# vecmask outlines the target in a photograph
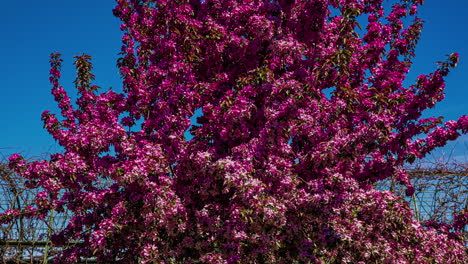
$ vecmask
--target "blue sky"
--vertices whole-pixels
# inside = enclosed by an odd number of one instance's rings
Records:
[[[44,110],[58,112],[50,92],[49,78],[49,53],[57,51],[62,53],[64,61],[62,83],[71,96],[75,96],[73,81],[75,73],[73,66],[73,56],[85,53],[93,56],[95,83],[105,89],[111,87],[120,91],[121,83],[115,63],[120,49],[120,39],[119,20],[112,15],[115,0],[87,0],[73,1],[45,0],[41,1],[31,0],[7,1],[2,5],[0,49],[3,53],[0,65],[0,110],[2,114],[0,118],[4,128],[0,131],[0,155],[5,157],[13,153],[20,153],[27,157],[37,157],[47,153],[55,152],[60,149],[43,127],[40,117]],[[454,119],[463,114],[468,114],[468,85],[465,80],[468,75],[468,24],[464,16],[468,13],[468,0],[427,0],[420,13],[426,22],[412,70],[408,78],[410,84],[420,74],[432,72],[436,66],[436,61],[443,60],[446,54],[458,52],[461,58],[459,65],[447,78],[446,99],[433,109],[426,112],[426,116],[445,116],[447,120]],[[468,163],[468,136],[464,136],[459,140],[442,149],[448,155],[453,150],[453,156]],[[440,152],[434,156],[441,156]]]

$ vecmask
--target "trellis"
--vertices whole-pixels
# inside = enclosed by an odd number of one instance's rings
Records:
[[[414,195],[409,197],[405,196],[406,187],[400,184],[393,179],[388,179],[377,183],[375,188],[385,190],[390,190],[407,201],[410,205],[414,212],[414,216],[417,220],[422,222],[431,221],[445,223],[449,223],[453,221],[453,215],[459,214],[468,213],[468,164],[453,163],[451,164],[435,164],[431,167],[419,165],[415,167],[407,169],[415,190]],[[468,227],[462,231],[465,240],[468,246]]]
[[[390,190],[406,200],[414,211],[415,217],[421,221],[433,220],[439,222],[451,222],[454,214],[468,212],[468,164],[461,165],[457,164],[452,166],[439,166],[431,168],[416,167],[408,170],[416,191],[412,197],[405,197],[405,187],[391,179],[376,183],[376,188],[383,190]],[[50,263],[54,256],[64,248],[53,247],[50,241],[51,234],[64,228],[70,216],[65,213],[52,212],[45,219],[33,219],[21,218],[7,225],[2,225],[0,229],[0,263]],[[31,190],[24,187],[24,179],[11,172],[5,164],[0,164],[0,212],[15,208],[23,208],[34,203],[35,194],[38,190]],[[82,263],[95,263],[95,260],[91,259]],[[468,233],[465,229],[465,239]]]
[[[64,228],[71,216],[64,213],[59,213],[52,211],[48,216],[43,219],[37,219],[21,218],[7,225],[0,226],[0,264],[13,263],[17,264],[24,263],[51,263],[52,258],[64,248],[54,247],[50,240],[50,235]],[[11,172],[5,164],[0,164],[0,213],[8,209],[22,208],[34,204],[35,194],[40,190],[33,190],[26,188],[24,179]],[[87,260],[82,263],[95,263],[95,260]],[[73,242],[68,244],[71,245],[81,242]]]

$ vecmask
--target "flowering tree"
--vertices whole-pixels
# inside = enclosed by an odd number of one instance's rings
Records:
[[[45,127],[64,149],[63,153],[51,155],[49,160],[27,162],[18,154],[10,156],[10,167],[28,180],[28,187],[40,189],[34,207],[2,213],[4,223],[20,216],[43,217],[51,211],[70,210],[74,216],[63,231],[52,236],[55,246],[66,246],[69,241],[84,241],[64,250],[58,261],[72,263],[82,258],[94,257],[102,263],[465,263],[468,259],[463,239],[458,231],[464,227],[468,215],[457,216],[454,224],[425,227],[415,220],[407,203],[389,191],[374,190],[373,182],[391,177],[407,186],[407,196],[415,191],[402,165],[420,158],[468,130],[468,116],[444,123],[436,118],[421,119],[421,112],[443,99],[444,78],[459,59],[452,53],[432,74],[419,76],[414,85],[405,88],[402,83],[409,70],[422,25],[416,11],[422,0],[401,0],[385,11],[381,0],[242,1],[238,0],[118,0],[113,13],[123,21],[122,56],[118,62],[123,80],[124,93],[97,92],[99,87],[92,85],[91,58],[86,55],[76,57],[78,99],[74,106],[59,82],[61,59],[58,53],[51,56],[52,93],[61,110],[62,120],[46,110],[43,115]],[[186,139],[187,130],[194,136]],[[198,116],[196,125],[190,120]]]

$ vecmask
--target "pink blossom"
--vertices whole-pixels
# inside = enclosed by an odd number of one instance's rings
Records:
[[[375,190],[375,181],[393,178],[407,187],[407,195],[414,195],[415,191],[403,165],[418,159],[468,131],[468,117],[444,123],[438,118],[420,119],[421,113],[443,99],[444,78],[459,59],[454,53],[431,74],[420,75],[413,86],[403,86],[422,26],[419,19],[407,24],[408,16],[415,15],[420,1],[400,2],[387,12],[382,0],[298,1],[118,1],[113,13],[122,20],[122,53],[118,65],[123,81],[123,93],[100,91],[93,81],[91,56],[76,56],[78,98],[74,103],[59,82],[61,62],[58,52],[51,55],[51,92],[60,109],[58,116],[46,110],[42,116],[45,128],[64,150],[47,160],[27,161],[17,154],[9,158],[10,166],[28,181],[28,187],[39,188],[35,208],[8,210],[0,215],[2,223],[25,217],[44,217],[52,210],[65,210],[73,216],[66,227],[53,236],[54,244],[65,245],[71,241],[86,241],[65,249],[57,258],[64,263],[75,263],[80,258],[95,258],[100,263],[134,263],[137,256],[144,263],[318,263],[336,261],[352,263],[465,263],[468,259],[466,248],[452,228],[459,230],[466,225],[466,215],[457,216],[454,223],[427,223],[424,227],[414,219],[411,208],[392,192]],[[360,15],[370,21],[361,36],[355,33]]]

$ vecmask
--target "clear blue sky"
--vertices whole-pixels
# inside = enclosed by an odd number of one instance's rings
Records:
[[[33,0],[5,1],[2,5],[0,50],[2,51],[2,63],[0,63],[0,108],[3,127],[0,131],[0,155],[5,157],[13,153],[21,153],[27,157],[33,157],[59,150],[58,146],[43,128],[40,118],[42,111],[47,110],[58,113],[56,106],[50,93],[48,56],[52,52],[57,51],[63,54],[64,63],[62,83],[71,96],[75,96],[73,82],[75,71],[72,65],[74,55],[86,53],[93,57],[96,79],[96,84],[104,88],[112,87],[120,91],[121,83],[115,64],[120,47],[119,20],[112,15],[112,10],[115,4],[113,0],[82,0],[78,1],[48,0],[39,1]],[[462,56],[459,65],[449,76],[447,80],[446,99],[435,108],[427,112],[425,116],[444,116],[448,119],[454,119],[463,114],[468,114],[468,85],[466,81],[468,74],[468,23],[465,17],[468,12],[468,0],[427,0],[420,13],[426,22],[413,68],[409,77],[411,83],[417,75],[431,73],[436,68],[436,61],[443,60],[446,54],[457,52]],[[454,148],[454,155],[463,160],[468,153],[468,135],[443,149],[448,153]]]

